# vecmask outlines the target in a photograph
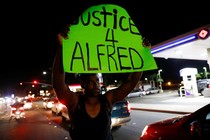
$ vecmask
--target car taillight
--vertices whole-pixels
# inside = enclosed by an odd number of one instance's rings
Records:
[[[129,102],[127,100],[127,106],[129,113],[131,111],[131,107]]]

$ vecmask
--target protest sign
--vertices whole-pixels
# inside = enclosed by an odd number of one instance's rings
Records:
[[[63,47],[63,57],[64,71],[70,73],[118,73],[143,71],[148,70],[157,69],[156,63],[148,47],[143,47],[142,42],[142,36],[129,15],[125,9],[117,5],[109,4],[103,4],[99,5],[93,6],[83,12],[78,19],[76,23],[70,26],[70,31],[68,35],[68,39],[62,39]]]

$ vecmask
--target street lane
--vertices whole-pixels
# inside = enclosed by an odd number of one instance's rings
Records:
[[[15,140],[13,139],[22,140],[53,140],[70,139],[68,131],[66,130],[57,123],[55,122],[59,122],[59,117],[49,117],[45,114],[50,112],[49,111],[45,111],[38,109],[40,108],[35,108],[35,109],[28,111],[24,112],[26,113],[26,118],[22,120],[16,121],[18,120],[12,119],[10,121],[9,114],[10,113],[5,114],[0,121],[0,132],[1,140]],[[58,121],[54,121],[57,120],[58,118]]]
[[[21,140],[30,139],[38,140],[42,138],[49,140],[70,139],[67,128],[66,124],[63,124],[60,116],[56,116],[52,114],[51,110],[44,110],[41,102],[37,102],[33,110],[26,111],[26,120],[22,122],[17,122],[14,120],[8,121],[8,116],[4,115],[0,115],[0,135],[3,136],[3,140],[11,140],[14,138],[21,138]],[[120,128],[112,130],[114,140],[138,140],[144,127],[148,124],[159,120],[168,118],[173,117],[180,114],[157,112],[153,112],[138,110],[131,110],[131,116],[132,118],[130,122]],[[130,103],[134,104],[141,104],[139,105],[145,104],[153,106],[157,106],[159,104],[164,104],[166,107],[170,105],[176,103],[173,99],[179,99],[180,101],[185,98],[178,97],[178,96],[175,90],[174,92],[154,94],[155,95],[149,95],[141,97],[129,98]],[[187,98],[187,102],[183,102],[183,104],[178,104],[183,106],[188,105],[192,106],[191,100],[198,100],[195,98]],[[204,104],[199,102],[195,102],[201,105]],[[177,110],[181,108],[177,108]]]

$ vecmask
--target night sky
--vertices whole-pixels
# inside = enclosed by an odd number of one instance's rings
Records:
[[[74,20],[77,16],[81,14],[83,10],[94,4],[100,4],[104,1],[97,2],[89,0],[87,3],[82,0],[76,0],[67,2],[62,1],[56,2],[46,3],[35,1],[21,2],[17,2],[1,4],[2,7],[4,7],[1,11],[1,20],[0,24],[1,30],[1,42],[0,65],[1,63],[0,72],[0,87],[4,87],[6,85],[11,85],[19,83],[21,81],[31,81],[35,79],[43,79],[42,71],[46,71],[50,72],[54,56],[55,50],[53,46],[53,40],[56,33],[62,26]],[[110,2],[114,4],[118,4],[126,9],[141,33],[145,37],[154,45],[202,26],[209,24],[210,22],[209,8],[205,1],[200,0],[195,3],[189,3],[184,5],[183,2],[173,1],[163,2],[157,1],[159,2],[147,1],[143,2],[131,0],[106,0],[106,3]],[[176,60],[165,62],[157,60],[157,62],[160,68],[165,69],[166,66],[171,75],[167,76],[166,73],[164,77],[169,79],[172,78],[176,79],[177,75],[177,69],[181,68],[186,64],[194,66],[197,62],[181,64],[181,61]],[[203,67],[207,62],[201,62]]]

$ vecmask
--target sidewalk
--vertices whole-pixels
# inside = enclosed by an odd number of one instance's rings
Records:
[[[182,97],[174,97],[170,99],[163,100],[159,102],[157,100],[157,103],[140,103],[142,102],[136,103],[131,103],[130,101],[130,105],[132,110],[143,110],[148,111],[163,112],[179,114],[185,114],[193,112],[202,107],[210,103],[210,99],[209,97],[199,96],[185,97],[186,96]],[[159,93],[160,95],[161,97],[163,93]]]

